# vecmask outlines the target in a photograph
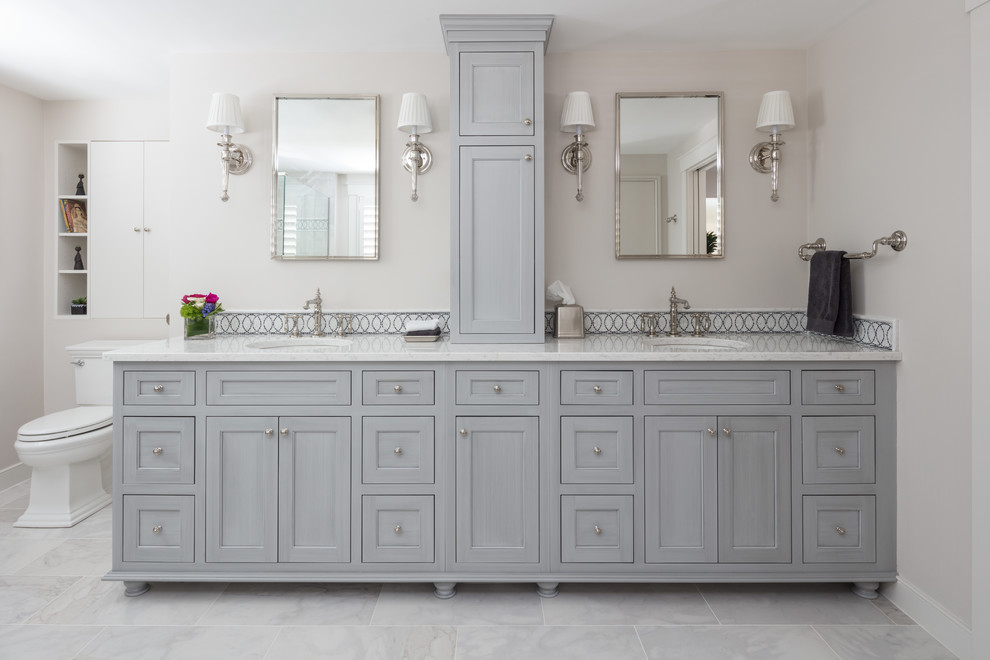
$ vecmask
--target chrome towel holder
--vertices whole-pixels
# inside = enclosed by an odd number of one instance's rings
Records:
[[[873,242],[872,251],[857,253],[848,253],[843,256],[848,259],[868,259],[876,256],[879,246],[883,245],[887,245],[897,252],[903,251],[906,247],[907,243],[907,238],[906,233],[900,230],[896,230],[890,236],[877,239]],[[799,257],[805,261],[810,261],[815,252],[827,250],[827,246],[824,238],[818,238],[815,242],[803,244],[799,247],[798,252]]]

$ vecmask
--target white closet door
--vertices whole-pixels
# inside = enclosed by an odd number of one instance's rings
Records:
[[[168,142],[145,142],[144,147],[144,174],[143,193],[144,199],[143,290],[144,294],[143,315],[147,318],[160,318],[169,313],[176,315],[179,307],[179,299],[169,299],[169,216],[169,209],[171,181],[170,166],[170,151]]]

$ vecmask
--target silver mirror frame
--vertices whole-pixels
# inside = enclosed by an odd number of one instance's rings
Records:
[[[720,259],[725,257],[725,203],[723,194],[724,190],[724,161],[723,157],[724,143],[724,96],[722,92],[710,91],[706,92],[616,92],[615,103],[615,255],[618,260],[635,259]],[[717,194],[721,216],[721,234],[719,238],[720,250],[718,254],[673,254],[641,255],[621,254],[621,201],[620,197],[621,179],[621,118],[620,107],[622,99],[635,98],[699,98],[718,98],[718,136],[716,157],[717,171]]]
[[[292,94],[276,94],[273,98],[272,127],[272,154],[270,255],[272,260],[299,261],[321,261],[330,260],[353,261],[371,261],[380,259],[380,228],[381,224],[380,209],[381,184],[380,179],[380,158],[381,104],[379,95]],[[375,162],[374,176],[375,182],[375,236],[373,256],[301,256],[277,254],[277,241],[278,151],[278,104],[280,100],[307,100],[373,100],[375,104],[375,136],[374,140]]]

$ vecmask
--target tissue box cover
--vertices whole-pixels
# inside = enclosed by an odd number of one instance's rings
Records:
[[[565,305],[564,304],[555,306],[556,318],[554,337],[561,338],[580,338],[584,337],[583,317],[583,307],[577,304]]]

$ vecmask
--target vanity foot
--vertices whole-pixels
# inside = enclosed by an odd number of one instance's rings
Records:
[[[125,596],[130,597],[135,597],[143,594],[149,590],[150,586],[149,582],[137,581],[125,581],[123,582],[125,589]]]
[[[544,598],[552,598],[558,596],[558,587],[559,583],[537,583],[537,589],[538,595]]]
[[[853,583],[852,592],[859,596],[866,599],[875,599],[879,597],[878,590],[880,583],[878,582],[858,582]]]
[[[435,588],[434,593],[435,597],[439,599],[448,599],[453,597],[456,593],[456,582],[435,582],[434,585]]]

